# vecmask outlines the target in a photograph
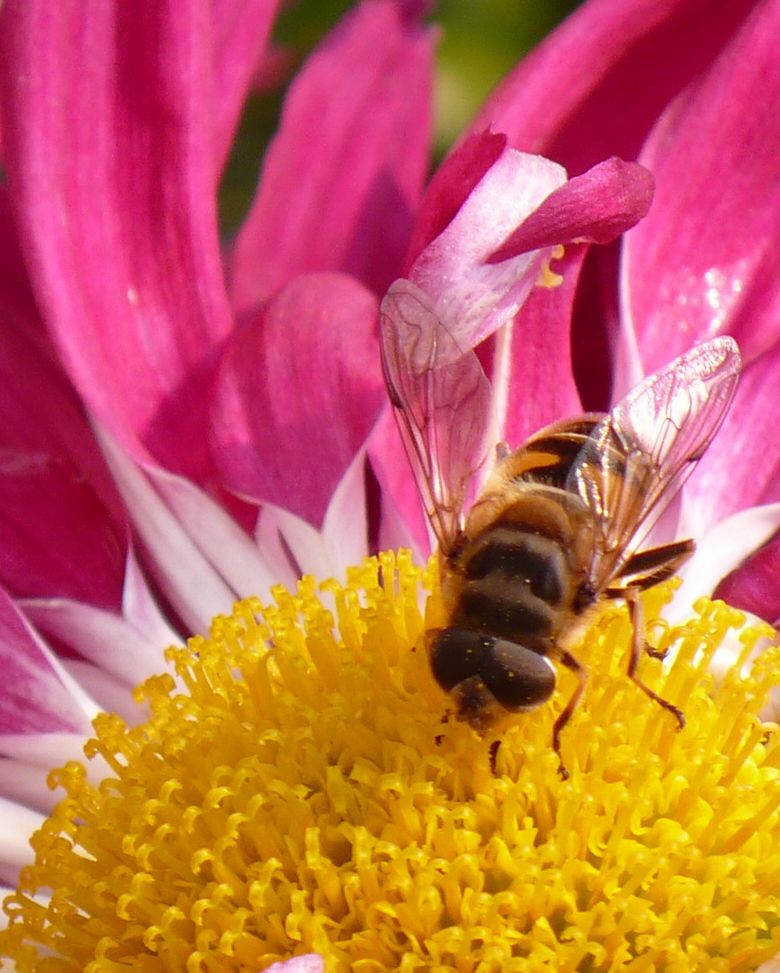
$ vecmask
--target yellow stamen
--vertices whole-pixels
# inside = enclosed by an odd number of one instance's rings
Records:
[[[329,972],[456,971],[463,973],[552,970],[751,971],[780,950],[780,734],[757,716],[771,686],[780,682],[780,648],[767,649],[745,677],[738,673],[764,628],[742,630],[743,659],[718,685],[709,673],[713,652],[744,623],[739,612],[704,599],[690,623],[670,629],[657,619],[672,586],[650,592],[645,605],[653,640],[676,656],[668,667],[647,657],[639,670],[646,683],[685,710],[684,731],[624,675],[630,632],[625,609],[609,607],[577,651],[591,672],[587,696],[563,735],[563,756],[572,778],[563,783],[550,742],[552,720],[573,687],[565,671],[550,705],[507,719],[493,774],[486,741],[465,724],[441,719],[449,702],[430,676],[421,637],[420,588],[435,589],[435,566],[421,570],[403,553],[367,560],[343,586],[304,579],[295,595],[279,589],[270,607],[250,598],[213,623],[211,634],[169,651],[183,690],[167,674],[148,680],[138,693],[152,711],[144,725],[128,729],[117,716],[99,716],[87,755],[102,754],[115,775],[94,788],[78,763],[51,774],[68,794],[33,840],[37,857],[5,904],[10,926],[0,937],[0,953],[13,957],[20,973],[119,973],[123,971],[255,971],[296,954],[320,952]]]
[[[550,265],[553,260],[559,260],[564,256],[565,248],[560,244],[553,247],[549,261],[545,261],[542,265],[539,279],[537,283],[538,286],[551,289],[556,288],[562,284],[564,279],[562,275],[555,272],[551,269]]]

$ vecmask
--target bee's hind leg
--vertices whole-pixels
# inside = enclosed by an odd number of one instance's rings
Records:
[[[633,599],[638,599],[638,593],[659,583],[673,576],[694,552],[694,542],[689,539],[674,542],[658,547],[638,552],[629,557],[619,573],[604,594],[610,598],[623,598],[630,604],[632,612],[637,611],[641,613],[641,603],[634,608]],[[647,654],[656,659],[664,659],[666,652],[653,649],[644,636],[645,629],[643,623],[640,629],[642,645]],[[633,631],[637,633],[636,623]]]
[[[678,729],[682,729],[686,723],[684,714],[679,708],[653,691],[641,680],[636,671],[643,649],[651,655],[662,658],[664,654],[651,651],[645,639],[645,631],[644,614],[640,596],[640,588],[629,588],[623,593],[629,608],[632,627],[631,648],[628,667],[628,675],[641,690],[650,698],[674,715],[678,723]]]

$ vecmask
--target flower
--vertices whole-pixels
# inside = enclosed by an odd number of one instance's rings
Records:
[[[159,671],[159,648],[206,626],[241,594],[268,595],[277,580],[292,586],[302,570],[338,576],[377,546],[426,543],[415,494],[389,422],[374,333],[378,300],[399,274],[421,281],[467,325],[468,342],[492,347],[508,436],[515,442],[549,419],[607,399],[607,386],[582,369],[582,292],[613,270],[582,241],[603,243],[644,215],[650,180],[641,166],[559,152],[574,178],[547,161],[513,151],[524,141],[511,115],[524,99],[505,91],[487,106],[492,132],[480,121],[425,190],[432,39],[415,1],[369,0],[357,6],[316,51],[291,87],[248,219],[226,253],[215,229],[216,187],[243,100],[260,61],[277,5],[269,0],[210,5],[163,2],[142,13],[118,3],[48,5],[41,0],[7,0],[0,14],[0,98],[5,172],[0,218],[5,246],[0,349],[0,497],[0,622],[8,685],[2,697],[0,791],[7,799],[2,878],[10,883],[27,857],[22,841],[53,807],[41,783],[42,769],[77,756],[98,710],[116,711],[129,725],[142,719],[126,688]],[[751,348],[738,428],[756,427],[754,391],[768,383],[776,348],[772,282],[762,276],[774,226],[772,197],[759,235],[744,200],[770,182],[776,153],[754,166],[744,111],[733,111],[721,133],[743,149],[721,181],[734,246],[749,254],[748,273],[712,261],[716,274],[691,273],[691,304],[701,312],[681,340],[679,322],[668,313],[651,314],[653,285],[670,292],[656,248],[702,202],[690,184],[683,205],[664,204],[646,247],[647,270],[639,280],[642,246],[630,245],[620,271],[630,302],[614,332],[617,386],[637,370],[631,336],[649,363],[675,342],[736,325],[736,282],[762,324],[737,335]],[[771,23],[777,4],[764,3],[747,13],[734,41],[723,16],[716,17],[697,83],[651,129],[652,111],[643,111],[647,156],[672,183],[690,131],[717,135],[712,100],[737,76],[747,101],[759,82],[735,69]],[[725,490],[736,428],[703,470],[717,486],[698,507],[703,529],[744,505],[776,499],[773,397],[748,454],[764,461],[762,478],[740,465],[738,486]],[[534,189],[510,221],[495,220],[503,176]],[[544,50],[587,35],[606,4],[591,2]],[[717,315],[694,293],[703,278],[712,286]],[[777,74],[759,43],[767,98]],[[540,275],[562,274],[560,288],[530,290]],[[761,538],[772,534],[777,514],[764,508]],[[588,123],[588,113],[572,111],[571,134]],[[677,76],[675,85],[654,86],[660,99],[691,78]],[[757,546],[759,533],[745,531],[745,552]],[[638,36],[654,28],[642,7]],[[575,366],[567,370],[573,321]],[[527,69],[544,76],[543,54]],[[96,785],[106,767],[90,762]],[[445,270],[462,286],[448,289]],[[724,558],[709,558],[722,575]]]
[[[87,750],[111,768],[97,787],[77,762],[52,775],[68,794],[35,837],[36,863],[22,872],[20,889],[5,905],[12,922],[0,942],[24,973],[45,953],[47,971],[121,969],[255,970],[281,957],[315,950],[332,970],[467,970],[620,969],[632,961],[669,970],[752,970],[780,950],[780,751],[776,726],[762,725],[756,715],[770,687],[780,678],[780,648],[767,652],[745,680],[735,670],[716,688],[708,669],[713,651],[745,618],[722,604],[702,600],[695,618],[672,629],[657,617],[670,590],[651,592],[645,604],[661,648],[681,647],[670,670],[646,656],[643,675],[656,690],[684,704],[688,723],[682,734],[624,675],[630,632],[626,610],[610,607],[585,640],[593,685],[563,743],[572,780],[561,781],[550,742],[554,704],[513,719],[502,735],[494,774],[485,741],[464,723],[441,721],[445,698],[433,681],[421,645],[420,585],[433,591],[429,624],[439,612],[435,560],[421,573],[407,553],[367,560],[343,585],[303,578],[294,594],[278,587],[269,605],[250,598],[213,623],[210,636],[168,651],[181,685],[168,676],[149,678],[138,693],[151,707],[148,721],[131,729],[117,716],[101,715]],[[741,630],[743,659],[767,626]],[[35,896],[53,888],[48,904]]]

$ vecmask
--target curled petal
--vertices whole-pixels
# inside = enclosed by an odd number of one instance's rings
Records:
[[[380,294],[398,274],[428,164],[432,33],[418,24],[415,5],[388,0],[358,4],[316,50],[291,87],[285,103],[280,129],[267,154],[257,196],[237,242],[232,270],[232,294],[235,307],[241,311],[261,303],[296,274],[330,270],[347,272]]]
[[[570,241],[608,243],[635,224],[647,214],[653,197],[654,180],[651,173],[641,165],[613,158],[595,166],[583,175],[574,177],[550,194],[528,218],[489,258],[489,263],[496,263],[527,251]]]
[[[332,493],[369,434],[385,400],[376,334],[377,301],[373,295],[355,281],[341,274],[313,274],[296,279],[273,299],[262,316],[237,333],[224,358],[215,391],[212,418],[212,452],[226,486],[239,495],[286,509],[315,526],[321,525]]]
[[[562,167],[542,157],[523,154],[505,147],[442,232],[420,253],[409,270],[408,277],[429,296],[432,307],[462,348],[474,347],[512,317],[522,305],[538,278],[542,264],[550,255],[548,250],[531,251],[496,264],[487,263],[491,255],[567,177]]]

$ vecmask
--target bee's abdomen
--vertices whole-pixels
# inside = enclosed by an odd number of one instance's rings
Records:
[[[559,540],[512,524],[497,524],[487,529],[464,551],[460,561],[463,574],[463,583],[458,596],[453,618],[453,624],[509,638],[540,651],[547,649],[554,632],[556,616],[567,599],[570,586],[567,560]]]

